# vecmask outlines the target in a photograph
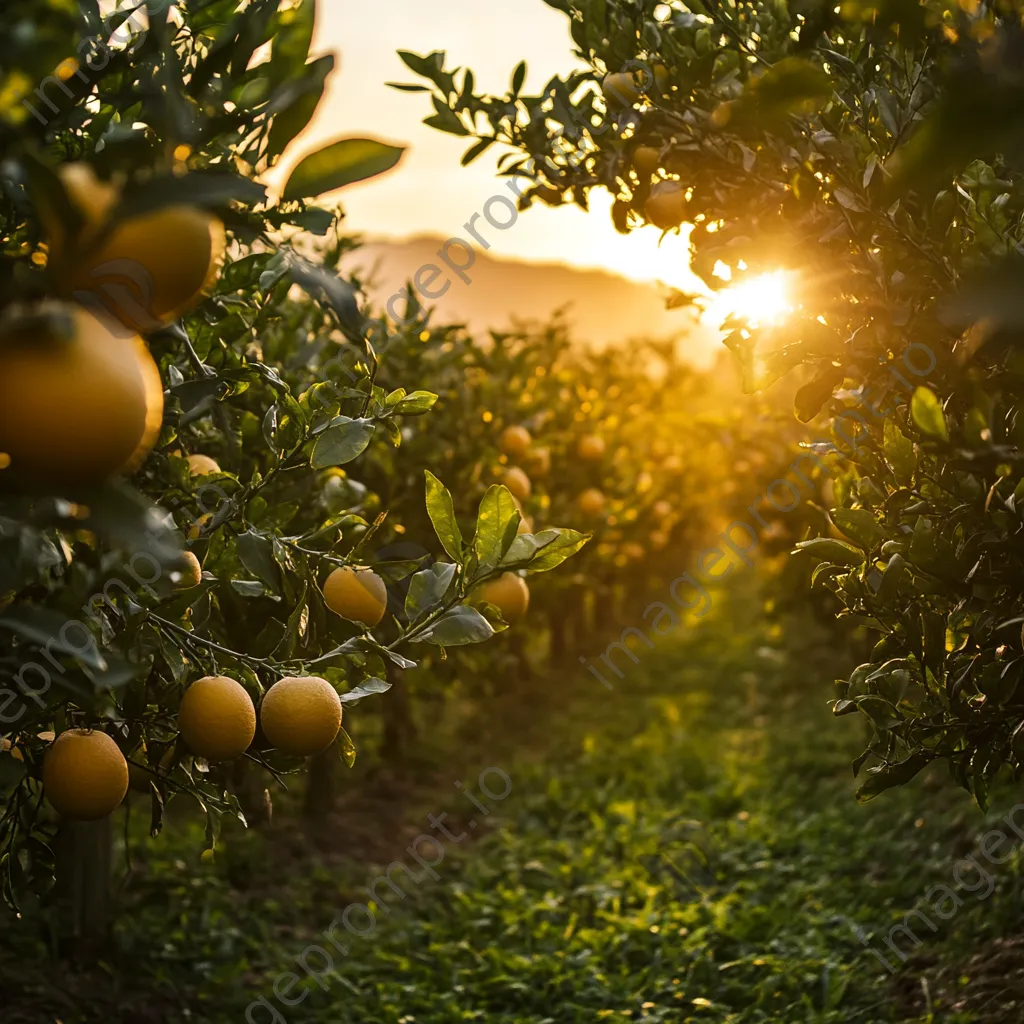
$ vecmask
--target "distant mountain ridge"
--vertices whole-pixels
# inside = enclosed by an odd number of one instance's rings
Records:
[[[717,339],[686,310],[666,310],[664,293],[657,285],[634,282],[607,271],[575,268],[555,263],[532,263],[494,257],[478,250],[474,264],[466,270],[469,285],[450,272],[451,285],[442,297],[431,302],[444,322],[465,322],[473,332],[508,328],[514,320],[547,320],[561,309],[579,342],[597,345],[620,344],[642,336],[665,338],[688,336],[684,348],[699,362],[706,362],[717,345]],[[348,269],[360,268],[368,281],[370,298],[378,308],[415,276],[420,267],[431,264],[444,267],[437,254],[446,241],[439,237],[418,236],[404,241],[370,240],[345,262]],[[436,278],[435,290],[443,286],[444,278]]]

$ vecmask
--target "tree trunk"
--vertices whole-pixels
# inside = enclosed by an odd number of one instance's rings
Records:
[[[56,875],[56,889],[52,925],[59,955],[87,963],[93,962],[107,952],[111,915],[113,836],[112,816],[96,822],[61,821],[55,841]]]
[[[404,683],[402,670],[389,663],[387,669],[388,681],[392,683],[392,688],[383,697],[382,711],[384,728],[381,747],[381,755],[385,760],[396,761],[400,759],[417,737],[409,693]]]
[[[326,750],[310,758],[307,765],[308,775],[303,811],[304,818],[311,823],[321,823],[333,811],[336,797],[336,768],[339,757],[333,745]]]
[[[239,802],[247,823],[251,828],[269,824],[272,816],[272,805],[268,790],[254,764],[240,757],[231,768],[231,787]]]

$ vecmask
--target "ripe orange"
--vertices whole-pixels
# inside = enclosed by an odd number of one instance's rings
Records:
[[[577,447],[577,453],[579,457],[585,461],[598,461],[605,455],[606,445],[604,439],[597,435],[585,435],[580,440]]]
[[[512,457],[519,457],[525,454],[530,447],[532,439],[528,430],[521,426],[514,425],[506,428],[502,433],[499,439],[498,446],[501,452]]]
[[[176,205],[145,213],[120,223],[111,223],[108,218],[53,266],[61,292],[78,297],[91,306],[99,303],[137,332],[148,332],[174,320],[192,308],[216,280],[225,249],[224,225],[214,216],[193,206]]]
[[[284,752],[300,756],[310,756],[327,748],[336,738],[341,727],[342,707],[338,694],[327,681],[319,677],[286,677],[274,684],[264,696],[260,711],[260,721],[264,734],[273,746]]]
[[[79,307],[50,302],[38,308],[38,313],[13,320],[0,335],[0,453],[8,455],[6,474],[19,481],[54,486],[95,484],[114,474],[136,468],[150,451],[160,432],[163,414],[163,390],[159,372],[141,339]]]
[[[602,91],[609,102],[627,106],[631,105],[637,101],[645,94],[658,94],[666,92],[670,83],[668,70],[661,64],[653,66],[653,72],[642,69],[631,71],[615,72],[605,75],[601,85]]]
[[[193,542],[199,540],[203,535],[213,517],[211,513],[206,513],[196,518],[188,530],[187,535],[188,540]]]
[[[84,240],[94,238],[98,229],[112,211],[120,196],[120,189],[114,184],[101,181],[87,162],[73,162],[62,165],[57,172],[68,198],[81,215],[82,219],[79,238]],[[50,266],[59,268],[66,257],[69,239],[64,224],[52,216],[52,211],[43,211],[42,219],[48,242]]]
[[[385,614],[388,598],[385,584],[381,577],[368,569],[345,566],[336,569],[328,576],[323,586],[324,599],[329,609],[341,617],[373,627],[380,623]]]
[[[599,489],[595,488],[590,488],[581,493],[577,500],[580,511],[589,516],[598,516],[603,513],[605,505],[605,497]]]
[[[622,547],[622,554],[630,561],[641,561],[644,557],[646,552],[642,545],[636,542],[627,542]]]
[[[104,733],[85,729],[72,729],[59,734],[44,756],[42,774],[44,792],[48,801],[63,816],[74,820],[93,821],[107,817],[120,805],[127,791],[129,779],[126,759],[112,738]]]
[[[633,165],[638,174],[649,176],[655,173],[660,165],[660,151],[657,147],[641,145],[636,148],[633,155]]]
[[[195,554],[187,551],[182,554],[180,561],[180,567],[174,571],[178,577],[174,582],[177,590],[186,590],[198,586],[202,579],[202,568]]]
[[[211,457],[201,454],[194,454],[187,457],[191,477],[211,475],[221,473],[221,468],[217,462]]]
[[[650,223],[663,230],[667,230],[681,225],[685,218],[687,204],[683,185],[677,181],[660,181],[653,186],[649,197],[644,204],[644,213]]]
[[[526,454],[526,462],[534,476],[543,477],[547,476],[550,471],[551,465],[551,458],[550,449],[545,446],[532,447]]]
[[[515,498],[524,501],[529,498],[532,492],[532,485],[530,479],[523,470],[517,467],[510,467],[503,476],[502,482]]]
[[[476,595],[477,599],[495,605],[501,613],[503,619],[510,624],[514,624],[525,615],[529,604],[529,589],[525,579],[515,573],[505,572],[500,576],[480,586]]]
[[[639,100],[642,94],[639,83],[635,77],[628,72],[614,72],[606,74],[602,81],[601,86],[603,94],[609,102],[624,106],[630,106]]]
[[[193,752],[212,761],[224,760],[238,756],[248,748],[254,738],[256,727],[256,715],[253,703],[246,690],[234,679],[224,676],[209,676],[195,681],[185,692],[181,700],[178,717],[179,728],[183,738]]]

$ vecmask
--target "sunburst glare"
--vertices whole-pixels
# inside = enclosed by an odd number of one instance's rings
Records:
[[[712,326],[719,327],[732,315],[747,322],[753,326],[768,326],[780,323],[796,307],[791,292],[791,273],[782,270],[763,274],[741,282],[718,293],[708,301],[703,319]]]

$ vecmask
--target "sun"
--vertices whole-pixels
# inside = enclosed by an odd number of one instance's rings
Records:
[[[719,292],[708,301],[703,319],[712,326],[719,327],[731,316],[745,321],[752,326],[767,326],[780,323],[794,308],[794,302],[790,292],[791,276],[787,271],[779,270],[754,277]]]

